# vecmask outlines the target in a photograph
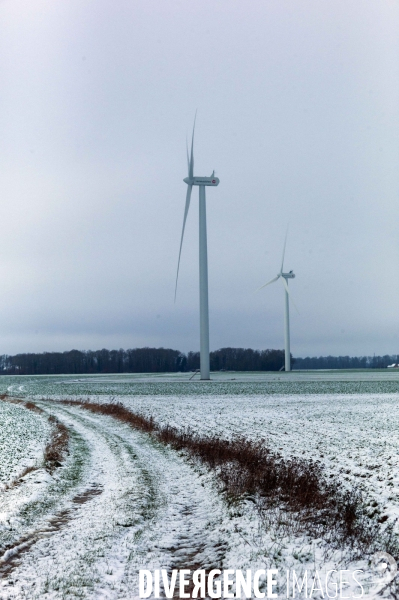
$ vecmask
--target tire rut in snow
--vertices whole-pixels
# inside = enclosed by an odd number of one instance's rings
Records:
[[[21,556],[30,549],[38,540],[48,536],[48,535],[60,530],[62,526],[65,526],[72,517],[72,509],[65,509],[49,519],[47,525],[21,538],[10,548],[6,548],[4,553],[0,560],[0,580],[9,576],[15,568],[21,564]],[[75,496],[72,500],[72,504],[83,505],[95,496],[102,493],[102,490],[98,488],[88,488],[86,491]]]
[[[37,531],[48,528],[50,521],[65,510],[70,504],[71,500],[79,494],[82,483],[82,475],[85,468],[87,454],[87,450],[84,440],[73,431],[70,442],[70,453],[65,462],[62,469],[58,469],[52,476],[43,468],[39,468],[27,473],[26,479],[17,486],[10,487],[2,496],[2,506],[0,526],[0,549],[3,555],[0,560],[0,564],[6,562],[15,549],[23,543],[31,545]]]
[[[135,568],[136,572],[131,579],[137,584],[137,569],[154,569],[165,568],[169,573],[173,569],[203,569],[222,568],[230,546],[226,540],[226,524],[227,508],[213,487],[204,483],[203,477],[190,466],[184,457],[143,434],[132,432],[137,440],[142,439],[141,443],[134,445],[136,454],[146,463],[147,469],[157,481],[159,493],[163,499],[156,518],[144,538],[137,546],[130,568]]]

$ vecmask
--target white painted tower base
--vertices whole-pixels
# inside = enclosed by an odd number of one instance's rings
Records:
[[[199,265],[200,287],[200,376],[201,380],[210,380],[209,335],[209,319],[208,296],[208,275],[207,252],[206,206],[205,190],[205,186],[199,185]]]

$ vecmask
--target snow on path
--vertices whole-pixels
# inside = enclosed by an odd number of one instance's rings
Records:
[[[234,519],[229,519],[228,510],[212,486],[212,479],[196,471],[183,457],[153,441],[147,436],[109,417],[97,416],[76,407],[69,407],[43,401],[40,407],[49,410],[84,439],[90,453],[89,466],[86,470],[84,483],[88,489],[96,489],[102,492],[79,506],[75,504],[72,516],[55,531],[43,536],[24,554],[20,555],[20,563],[0,586],[0,598],[102,598],[113,599],[138,597],[138,569],[143,568],[207,568],[229,566],[228,553],[238,554],[248,564],[249,552],[236,530]]]

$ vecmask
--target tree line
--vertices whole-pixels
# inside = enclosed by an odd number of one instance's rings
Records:
[[[151,373],[196,371],[200,366],[200,352],[190,352],[186,354],[177,350],[161,348],[150,348],[146,347],[132,349],[85,351],[74,350],[62,352],[25,353],[12,356],[8,355],[0,355],[0,373],[7,374],[39,375],[44,374],[79,374],[102,373]],[[284,363],[284,352],[280,350],[257,350],[237,348],[224,348],[210,353],[210,366],[212,371],[229,370],[237,370],[276,371],[280,370]]]
[[[14,355],[0,355],[0,373],[12,375],[71,374],[110,373],[151,373],[196,371],[200,366],[200,352],[191,352],[185,353],[172,349],[144,347],[132,349],[85,351],[74,350],[63,352],[26,353]],[[236,348],[222,348],[210,353],[210,367],[212,371],[278,371],[283,369],[284,361],[284,350],[259,350]],[[399,354],[368,357],[331,356],[323,357],[290,358],[294,369],[342,369],[385,368],[390,364],[399,363]]]
[[[311,369],[360,369],[385,368],[390,365],[399,363],[399,355],[391,355],[377,356],[372,356],[355,357],[345,356],[340,356],[336,357],[332,356],[320,357],[295,358],[295,369],[300,369],[304,370]]]

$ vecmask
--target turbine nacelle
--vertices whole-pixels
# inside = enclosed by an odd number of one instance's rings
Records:
[[[191,177],[193,178],[188,177],[184,178],[184,182],[189,185],[195,185],[202,186],[200,185],[209,186],[217,186],[220,182],[219,178],[215,177],[213,172],[213,174],[209,177]]]
[[[286,279],[290,279],[295,278],[295,273],[294,275],[293,271],[292,269],[289,273],[285,273],[281,272],[279,275]]]

